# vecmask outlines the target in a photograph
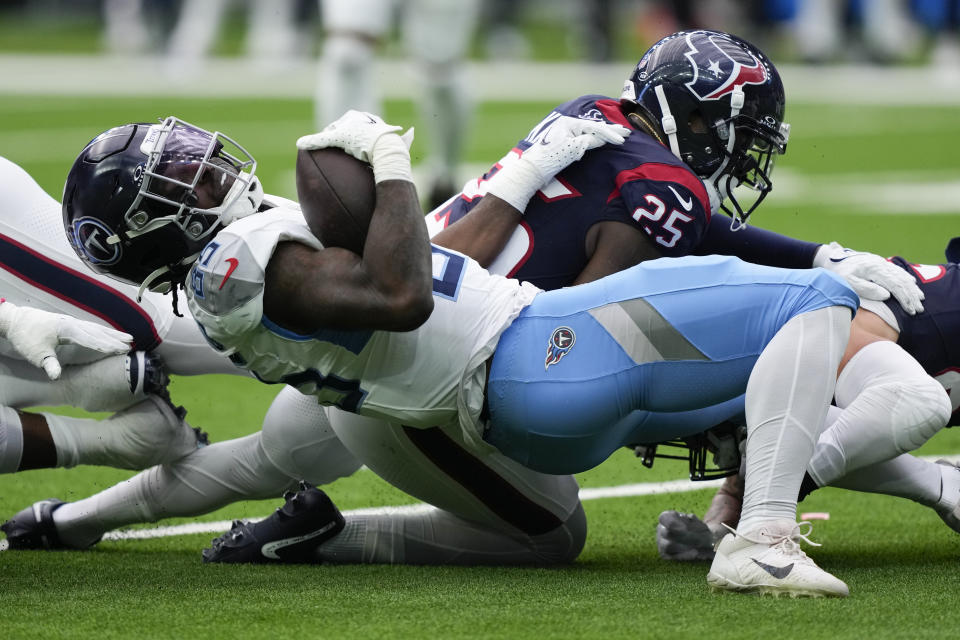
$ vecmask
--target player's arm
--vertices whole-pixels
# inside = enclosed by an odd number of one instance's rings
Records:
[[[792,238],[753,226],[742,227],[735,231],[731,229],[730,219],[722,215],[713,215],[709,223],[704,236],[694,252],[695,256],[713,254],[732,255],[748,262],[784,268],[805,269],[812,267],[814,258],[821,245]]]
[[[526,139],[531,145],[514,161],[505,164],[486,182],[486,194],[478,204],[462,218],[433,237],[434,244],[462,252],[486,267],[499,255],[519,223],[530,199],[557,174],[571,164],[581,159],[586,151],[608,143],[621,145],[630,131],[621,125],[561,115],[555,112],[536,127]]]
[[[523,213],[497,196],[487,193],[474,208],[463,217],[436,234],[431,240],[435,244],[468,255],[485,268],[489,266],[502,250],[523,218]]]
[[[630,225],[615,221],[603,221],[592,226],[586,236],[586,251],[589,258],[588,263],[572,284],[583,284],[629,268],[644,261],[660,257],[660,253],[640,230]]]
[[[376,187],[376,205],[371,218],[362,257],[343,249],[329,248],[318,251],[296,242],[287,242],[279,244],[266,269],[264,312],[274,321],[299,333],[312,333],[318,329],[361,330],[370,329],[404,331],[415,329],[428,318],[433,309],[431,249],[410,168],[409,141],[396,134],[399,129],[370,114],[351,111],[323,131],[297,141],[300,149],[338,147],[372,165]],[[313,191],[309,185],[298,185],[304,214],[309,216],[316,203],[307,195]]]
[[[822,267],[843,277],[861,298],[884,301],[892,295],[908,314],[912,315],[923,310],[922,302],[924,295],[910,275],[895,265],[874,254],[847,249],[836,243],[822,244],[807,242],[751,226],[732,231],[728,218],[714,214],[702,240],[695,251],[699,256],[713,253],[736,256],[748,262],[786,268],[803,268]]]
[[[5,338],[22,357],[33,365],[44,369],[51,381],[60,377],[61,369],[55,350],[57,345],[74,344],[106,354],[116,354],[125,353],[131,349],[132,336],[98,324],[63,315],[29,307],[19,306],[0,298],[0,338]]]

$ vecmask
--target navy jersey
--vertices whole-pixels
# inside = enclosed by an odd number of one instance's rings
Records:
[[[960,425],[960,340],[960,265],[953,263],[934,265],[913,264],[899,257],[895,257],[890,260],[913,275],[918,285],[925,295],[924,304],[925,311],[910,317],[892,298],[886,302],[899,323],[900,331],[898,343],[922,365],[926,372],[941,382],[950,395],[954,411],[950,426]]]
[[[584,159],[569,166],[533,197],[527,206],[521,226],[498,260],[507,260],[508,264],[490,270],[532,283],[547,290],[570,285],[587,264],[586,235],[591,226],[602,221],[618,221],[639,228],[666,257],[688,255],[700,242],[710,221],[710,208],[706,190],[700,179],[666,147],[650,136],[635,129],[619,109],[619,101],[601,96],[591,95],[574,99],[559,106],[505,157],[480,179],[468,183],[462,193],[428,216],[428,222],[434,232],[465,216],[486,193],[486,181],[504,165],[519,158],[523,151],[541,139],[550,121],[558,114],[620,124],[633,130],[622,145],[607,145],[588,151]]]

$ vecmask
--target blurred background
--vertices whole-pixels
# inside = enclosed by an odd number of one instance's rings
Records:
[[[794,126],[787,155],[778,162],[773,191],[753,223],[813,240],[832,240],[889,255],[899,253],[917,261],[941,262],[944,242],[957,232],[960,209],[960,160],[955,151],[960,140],[960,47],[956,38],[960,0],[486,0],[11,0],[0,0],[0,153],[23,166],[56,198],[74,155],[97,133],[117,124],[176,115],[196,125],[228,133],[255,155],[267,192],[293,197],[294,139],[320,128],[350,106],[380,112],[389,121],[418,129],[413,152],[420,194],[427,209],[497,161],[556,104],[589,92],[615,97],[642,52],[663,35],[684,28],[701,27],[731,31],[754,42],[772,58],[784,79],[787,95],[786,120]]]

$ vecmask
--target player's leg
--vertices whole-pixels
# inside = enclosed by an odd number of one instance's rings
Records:
[[[408,0],[403,18],[403,32],[407,50],[416,62],[423,90],[418,106],[422,121],[429,124],[426,137],[428,148],[426,161],[430,174],[427,201],[430,209],[439,205],[460,189],[457,172],[462,156],[466,136],[470,129],[473,99],[463,70],[464,62],[479,15],[479,1],[465,0],[455,3],[444,0]]]
[[[863,492],[884,494],[909,499],[934,509],[949,527],[960,534],[960,467],[941,459],[935,463],[917,458],[907,453],[895,458],[851,472],[838,479],[831,485]]]
[[[21,360],[0,356],[0,404],[20,409],[35,406],[70,406],[93,412],[121,410],[141,401],[149,394],[165,395],[168,377],[159,359],[143,352],[134,352],[127,355],[110,356],[87,364],[64,366],[59,380],[51,381],[43,371]]]
[[[203,514],[239,500],[275,497],[295,486],[300,477],[321,485],[351,474],[360,464],[339,442],[330,428],[325,411],[312,397],[302,395],[293,388],[285,387],[271,405],[264,420],[262,432],[200,448],[168,464],[156,466],[84,500],[55,506],[46,523],[35,522],[29,508],[13,518],[28,521],[18,527],[31,530],[21,535],[25,540],[17,548],[27,548],[36,537],[32,532],[44,526],[58,541],[58,545],[70,548],[85,548],[95,543],[108,531],[126,525],[169,517],[186,517]]]
[[[379,82],[375,72],[376,47],[387,32],[392,20],[392,0],[320,0],[321,19],[325,32],[321,55],[315,100],[315,118],[318,129],[324,127],[350,109],[379,113],[381,109],[380,102]]]
[[[150,395],[144,400],[105,419],[77,418],[48,413],[20,412],[8,407],[0,407],[0,474],[37,468],[72,467],[80,464],[109,466],[136,470],[177,459],[198,448],[199,435],[165,399]]]
[[[797,496],[802,478],[823,425],[835,385],[835,373],[847,343],[851,318],[850,310],[844,307],[827,307],[795,316],[782,327],[763,351],[751,374],[746,396],[746,412],[748,432],[743,512],[735,535],[728,535],[720,542],[707,581],[716,588],[740,591],[842,596],[847,595],[846,585],[818,567],[799,549],[799,540],[805,538],[796,523]]]
[[[257,64],[268,64],[289,63],[301,50],[301,34],[296,27],[297,0],[274,0],[270,2],[256,1],[249,3],[248,11],[247,32],[245,42],[246,54]]]
[[[338,411],[330,420],[341,439],[369,468],[396,487],[439,509],[399,516],[350,516],[344,532],[318,548],[318,556],[322,561],[424,564],[550,564],[570,562],[579,554],[585,540],[586,524],[578,496],[578,486],[572,476],[554,476],[531,472],[487,445],[466,443],[459,427],[422,430],[383,424]]]
[[[848,362],[838,377],[836,391],[836,404],[842,411],[836,421],[822,434],[810,463],[809,474],[817,486],[834,485],[839,478],[853,471],[916,449],[946,425],[952,411],[949,397],[939,383],[927,374],[919,364],[895,342],[877,340],[861,348]]]
[[[575,481],[569,476],[550,476],[531,472],[484,445],[465,444],[458,428],[417,430],[336,411],[330,419],[339,437],[369,468],[396,487],[434,506],[401,513],[350,514],[344,523],[319,490],[308,489],[288,498],[284,507],[266,521],[255,525],[239,524],[204,551],[205,561],[260,562],[273,560],[345,563],[380,563],[486,565],[553,564],[573,561],[585,541],[586,524]],[[278,556],[263,557],[262,548],[278,548]],[[287,544],[305,539],[323,541],[318,545]],[[328,535],[332,526],[336,535]]]
[[[178,65],[188,62],[195,64],[208,54],[214,43],[227,8],[228,0],[185,0],[181,3],[180,11],[168,41],[167,53],[171,60],[170,70],[184,72],[186,68]]]

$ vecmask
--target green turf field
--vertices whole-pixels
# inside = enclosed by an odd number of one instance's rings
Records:
[[[841,601],[779,600],[710,594],[705,582],[706,565],[670,565],[658,559],[653,535],[658,513],[667,508],[704,512],[712,491],[586,501],[590,530],[585,550],[575,566],[562,569],[477,569],[389,567],[234,567],[201,565],[199,553],[212,534],[102,542],[94,551],[60,553],[0,552],[0,637],[7,638],[485,637],[492,638],[692,638],[777,637],[828,638],[947,637],[957,633],[956,605],[960,590],[960,536],[947,529],[931,510],[903,501],[825,488],[806,499],[800,510],[830,512],[830,521],[816,523],[812,538],[825,546],[807,550],[822,566],[850,584],[851,598]],[[887,255],[899,253],[917,262],[942,262],[945,241],[960,231],[960,204],[954,182],[960,168],[960,125],[954,108],[801,105],[790,108],[786,117],[794,126],[788,154],[777,166],[777,189],[753,219],[756,224],[811,240],[834,241]],[[55,197],[74,155],[95,133],[123,121],[152,120],[172,113],[204,127],[220,129],[244,143],[259,161],[266,191],[293,197],[294,139],[311,129],[311,105],[305,100],[34,97],[8,96],[0,98],[0,154],[23,165]],[[174,380],[173,399],[189,408],[188,419],[219,441],[256,430],[275,389],[245,379],[215,377]],[[70,470],[36,471],[0,478],[0,519],[41,498],[76,499],[128,477],[130,473],[86,467]],[[494,162],[546,113],[552,104],[482,103],[475,121],[467,161],[479,164]],[[580,478],[584,488],[596,488],[685,477],[683,465],[664,461],[647,471],[626,450]],[[363,471],[329,488],[341,509],[408,504],[413,501]],[[277,501],[233,505],[202,519],[211,521],[267,515]],[[938,434],[920,454],[960,454],[959,429]],[[386,120],[426,128],[416,120],[411,103],[389,102]],[[922,200],[940,194],[938,203]]]

